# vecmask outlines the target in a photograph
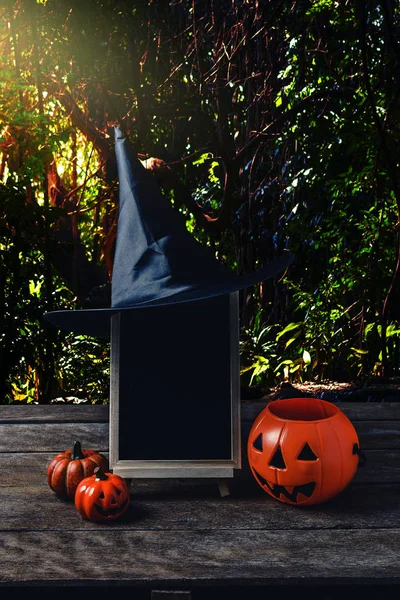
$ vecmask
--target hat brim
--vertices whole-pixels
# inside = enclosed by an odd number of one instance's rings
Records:
[[[242,290],[272,278],[283,272],[294,261],[294,255],[286,250],[282,255],[256,272],[243,276],[239,276],[229,283],[225,282],[218,285],[203,286],[175,294],[166,295],[155,299],[133,305],[104,308],[71,310],[58,310],[45,313],[44,318],[50,323],[58,328],[83,335],[98,337],[109,338],[110,332],[111,317],[119,312],[143,310],[153,307],[164,306],[180,303],[197,301]]]

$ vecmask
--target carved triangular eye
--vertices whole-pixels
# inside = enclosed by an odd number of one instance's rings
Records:
[[[313,461],[318,460],[318,458],[312,450],[308,443],[306,443],[298,456],[298,460]]]
[[[262,433],[260,433],[258,437],[254,440],[253,444],[252,444],[255,449],[262,452],[263,448],[262,441]]]
[[[269,464],[271,466],[280,469],[286,469],[286,465],[282,454],[281,448],[279,445],[271,460]]]

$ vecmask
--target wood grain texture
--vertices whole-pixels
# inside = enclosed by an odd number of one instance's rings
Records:
[[[0,587],[29,585],[46,589],[52,585],[78,588],[95,585],[132,586],[138,589],[198,589],[208,585],[220,590],[242,585],[245,597],[250,586],[317,585],[388,585],[400,586],[400,416],[399,405],[368,404],[346,406],[345,412],[352,419],[367,457],[367,464],[358,470],[354,479],[342,493],[326,503],[302,508],[284,504],[270,497],[258,485],[250,473],[246,458],[245,438],[242,437],[243,467],[229,483],[230,495],[222,498],[216,480],[168,479],[147,479],[131,481],[131,506],[123,518],[113,523],[97,524],[81,519],[72,502],[59,499],[47,485],[46,468],[54,454],[69,447],[76,438],[84,445],[108,454],[108,406],[0,406]],[[242,433],[248,431],[259,410],[254,405],[242,411]]]
[[[0,487],[14,486],[39,485],[44,484],[47,467],[54,455],[48,452],[33,453],[6,453],[0,454]],[[355,484],[362,483],[379,484],[400,483],[400,450],[368,450],[367,455],[367,462],[365,466],[358,469],[353,481]],[[233,485],[244,490],[248,488],[249,483],[254,481],[244,454],[243,460],[243,468],[239,471],[235,471],[233,480],[229,480],[229,488]],[[188,478],[189,487],[201,487],[201,481],[196,481]],[[169,484],[161,483],[162,489],[166,489]],[[103,452],[108,458],[108,451]],[[151,478],[144,480],[152,482]]]
[[[80,440],[83,448],[94,448],[100,451],[109,451],[109,428],[107,422],[60,422],[7,423],[0,423],[0,452],[30,452],[49,451],[58,452],[70,447],[76,439]],[[353,424],[358,435],[362,449],[400,449],[400,437],[398,433],[400,425],[397,421],[380,421],[376,423],[360,421]],[[243,422],[241,427],[242,451],[246,451],[246,446],[251,424],[247,422]]]
[[[121,584],[132,584],[178,582],[194,585],[204,582],[221,584],[275,582],[302,582],[315,583],[334,580],[349,583],[366,580],[400,581],[400,564],[398,560],[400,545],[400,530],[351,530],[341,529],[302,531],[252,531],[235,530],[203,531],[122,531],[105,525],[91,531],[58,529],[56,524],[54,530],[47,532],[28,531],[12,533],[5,532],[0,536],[1,582],[36,583],[46,584],[58,582],[65,584],[78,581],[83,585],[98,582]]]
[[[191,483],[184,485],[162,484],[158,481],[147,482],[133,482],[130,489],[131,501],[129,511],[124,517],[106,527],[111,527],[112,531],[242,531],[293,531],[296,536],[298,531],[331,529],[362,530],[389,529],[398,526],[398,516],[400,512],[400,485],[371,486],[367,485],[350,486],[339,496],[326,503],[306,508],[296,507],[279,502],[250,484],[247,488],[233,489],[229,497],[221,499],[216,485]],[[83,532],[105,530],[103,526],[82,519],[71,501],[60,499],[47,486],[0,487],[0,537],[7,532],[21,533],[28,531],[46,532],[55,530],[70,531],[78,530]]]
[[[0,423],[14,421],[18,422],[37,421],[52,422],[56,421],[69,422],[80,422],[84,421],[99,422],[109,422],[109,405],[74,404],[56,405],[0,405]],[[374,422],[391,420],[400,421],[400,402],[396,403],[352,402],[340,402],[336,404],[352,421],[370,421]],[[266,401],[258,401],[254,402],[241,402],[241,418],[243,422],[252,422],[266,405]]]
[[[74,423],[68,422],[58,423],[35,423],[28,423],[0,424],[0,452],[54,452],[54,453],[63,451],[72,447],[74,441],[79,440],[83,448],[91,448],[101,451],[108,450],[108,423],[90,423],[80,422]]]
[[[0,487],[14,486],[37,485],[43,484],[46,470],[54,454],[49,452],[34,452],[17,454],[19,453],[0,453]],[[400,483],[400,450],[367,450],[367,464],[358,470],[353,480],[355,484],[368,482],[375,484]],[[245,454],[243,454],[243,468],[239,471],[235,471],[233,480],[229,480],[229,488],[234,484],[247,490],[249,482],[253,480]],[[200,487],[202,483],[189,479],[189,483],[191,487],[195,484]],[[163,490],[167,486],[164,482],[162,486]],[[108,452],[104,451],[104,455],[108,457]],[[145,480],[152,482],[151,478]]]
[[[108,422],[109,418],[109,405],[76,404],[30,405],[22,405],[0,405],[0,423],[6,423],[19,422],[21,423],[32,422]]]

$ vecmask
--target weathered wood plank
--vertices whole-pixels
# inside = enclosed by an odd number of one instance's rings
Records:
[[[48,422],[80,422],[84,421],[99,422],[107,422],[109,417],[109,405],[62,404],[60,405],[0,405],[0,423],[43,421]],[[340,402],[336,405],[351,419],[355,421],[380,421],[395,420],[400,421],[400,403],[376,402]],[[241,417],[244,422],[252,422],[265,406],[267,402],[241,402]]]
[[[66,422],[61,423],[57,423],[0,424],[0,452],[58,452],[70,448],[75,440],[80,440],[83,448],[92,448],[99,451],[108,450],[108,423],[87,423],[83,422],[73,423]]]
[[[231,496],[223,499],[219,497],[217,486],[193,483],[178,484],[140,481],[131,484],[131,506],[125,516],[112,524],[112,530],[141,531],[201,531],[231,530],[264,531],[293,530],[296,536],[298,531],[331,529],[362,530],[389,529],[398,526],[400,518],[400,485],[351,485],[340,495],[326,503],[305,508],[295,507],[277,501],[250,483],[246,488],[233,487]],[[60,499],[48,487],[29,485],[25,487],[0,487],[0,538],[4,532],[49,531],[56,529],[71,531],[98,531],[99,525],[82,519],[76,510],[73,502]]]
[[[371,449],[386,449],[390,450],[400,448],[400,423],[396,421],[380,421],[373,423],[365,421],[354,422],[354,427],[359,437],[361,447],[366,450]]]
[[[77,405],[69,404],[56,405],[0,405],[0,423],[10,423],[15,422],[19,423],[36,422],[108,422],[109,416],[109,405],[91,405],[81,404]]]
[[[216,482],[197,480],[135,480],[131,482],[132,505],[123,519],[106,525],[83,521],[72,503],[59,500],[47,485],[46,468],[54,454],[69,447],[76,438],[84,445],[108,454],[108,407],[91,405],[58,406],[0,407],[0,432],[0,586],[29,584],[46,588],[53,583],[62,586],[108,585],[128,585],[144,588],[167,587],[246,586],[265,585],[298,584],[315,585],[384,583],[400,585],[400,446],[397,440],[400,427],[399,406],[369,403],[348,406],[368,461],[344,492],[327,503],[301,508],[283,504],[265,494],[252,477],[246,461],[246,435],[259,411],[252,405],[251,411],[242,411],[242,446],[244,466],[229,483],[230,495],[221,499]]]
[[[107,422],[59,422],[49,423],[45,422],[19,423],[0,423],[0,452],[30,452],[49,451],[58,452],[70,447],[75,439],[79,439],[83,447],[109,451],[109,427]],[[394,421],[380,421],[375,424],[368,422],[361,421],[353,423],[360,440],[360,444],[363,449],[385,449],[392,450],[400,448],[400,422]],[[251,425],[247,422],[243,422],[241,428],[242,448],[244,452]]]
[[[47,467],[55,453],[51,452],[40,452],[16,453],[0,453],[0,486],[12,486],[39,485],[43,482]],[[355,475],[354,482],[359,483],[400,483],[400,450],[372,450],[366,450],[367,461],[364,467],[360,467]],[[232,481],[243,481],[245,486],[248,480],[252,478],[245,453],[243,449],[242,469],[235,471],[233,480],[229,480],[229,487]],[[103,453],[108,457],[108,451],[104,449]],[[99,448],[94,444],[95,449]]]
[[[184,582],[187,586],[202,583],[214,584],[297,582],[301,583],[336,582],[392,582],[400,582],[400,529],[359,530],[265,531],[250,530],[218,531],[124,531],[105,525],[99,526],[97,530],[60,530],[55,522],[54,531],[40,532],[32,530],[17,533],[3,532],[0,537],[1,583],[77,583],[82,585],[92,582],[131,584]]]

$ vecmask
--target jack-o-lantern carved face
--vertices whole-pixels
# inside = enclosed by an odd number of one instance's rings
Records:
[[[295,398],[274,401],[267,405],[254,422],[248,438],[248,461],[255,479],[268,494],[285,503],[303,505],[324,502],[341,492],[350,482],[354,476],[358,466],[359,443],[357,434],[351,422],[335,405],[319,399],[309,398]]]
[[[93,476],[86,478],[80,482],[77,488],[75,496],[75,505],[77,509],[84,518],[93,521],[105,521],[114,520],[120,517],[127,511],[130,501],[130,495],[128,486],[124,479],[112,473],[104,473],[99,467]]]

